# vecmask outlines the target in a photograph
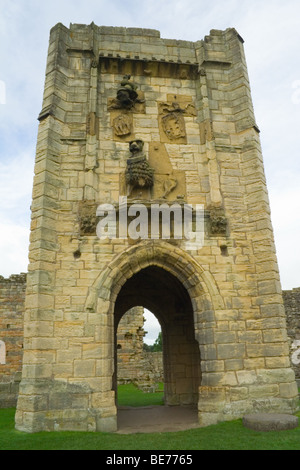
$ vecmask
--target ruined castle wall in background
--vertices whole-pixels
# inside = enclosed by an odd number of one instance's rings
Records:
[[[8,279],[0,275],[0,408],[6,408],[16,406],[21,376],[24,328],[23,322],[25,305],[26,274],[11,275]],[[142,307],[135,307],[125,314],[119,324],[117,339],[118,347],[118,384],[133,383],[144,389],[151,387],[155,383],[163,381],[162,352],[149,352],[143,350],[143,340],[145,332],[143,328],[144,320]]]
[[[163,382],[163,359],[162,352],[155,352],[145,351],[143,347],[145,333],[144,326],[144,307],[134,307],[124,314],[119,323],[117,334],[117,366],[118,384],[133,383],[145,390],[150,389],[159,382]]]
[[[291,352],[291,359],[292,365],[295,371],[297,382],[300,387],[300,287],[289,290],[283,291],[283,297],[287,319],[287,331],[288,335],[291,340],[290,350]]]
[[[24,306],[26,282],[26,274],[21,274],[17,275],[12,275],[7,279],[0,275],[0,408],[16,406],[20,377],[21,379],[21,371],[23,352],[23,324]]]

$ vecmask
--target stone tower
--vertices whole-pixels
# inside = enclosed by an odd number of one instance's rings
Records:
[[[116,431],[117,427],[116,376],[116,329],[121,316],[133,306],[144,306],[159,318],[163,337],[166,405],[197,405],[200,426],[240,417],[249,412],[265,411],[294,413],[297,407],[298,391],[290,362],[285,319],[258,128],[254,116],[242,39],[235,29],[213,30],[202,40],[196,42],[162,39],[156,30],[99,26],[71,24],[69,28],[59,23],[51,31],[42,110],[40,114],[32,204],[32,216],[26,301],[23,368],[16,417],[16,428],[23,431],[62,430]],[[168,208],[173,202],[179,210],[190,206],[194,228],[199,207],[203,208],[203,243],[190,246],[187,237],[179,237],[173,219],[169,236],[161,235],[167,220],[160,219],[158,235],[154,236],[144,222],[152,217],[152,205],[161,204]],[[137,207],[143,216],[143,225],[136,221]],[[114,222],[105,228],[104,219]],[[135,237],[138,224],[141,236]]]

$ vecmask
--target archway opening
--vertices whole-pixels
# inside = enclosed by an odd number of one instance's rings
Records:
[[[136,306],[127,311],[120,320],[118,325],[116,338],[117,344],[117,358],[116,365],[117,387],[117,402],[118,406],[131,406],[138,407],[150,405],[163,405],[163,384],[164,380],[161,326],[155,316],[149,311],[141,306]]]
[[[138,305],[150,310],[157,318],[161,326],[162,332],[164,381],[164,405],[196,406],[198,401],[198,391],[201,379],[199,346],[195,338],[194,318],[191,300],[187,291],[181,282],[174,275],[162,268],[153,265],[142,269],[127,280],[120,290],[115,303],[115,350],[117,350],[117,329],[122,316],[129,310]],[[117,396],[117,373],[114,380],[114,388]],[[115,371],[117,371],[117,360],[115,360]]]

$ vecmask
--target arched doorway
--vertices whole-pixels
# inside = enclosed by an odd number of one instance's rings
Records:
[[[191,300],[187,291],[180,281],[173,275],[161,267],[151,265],[142,269],[126,281],[120,290],[115,303],[114,317],[115,333],[116,338],[118,324],[123,315],[134,306],[140,305],[152,311],[158,319],[162,329],[163,345],[164,377],[164,400],[166,405],[197,405],[198,399],[198,390],[201,382],[200,359],[200,353],[199,346],[195,338],[194,318]],[[114,387],[116,392],[116,380],[114,380]],[[115,363],[115,378],[117,371]]]
[[[211,381],[207,369],[206,362],[212,360],[212,351],[215,346],[211,326],[215,321],[215,311],[224,311],[224,301],[211,274],[206,270],[187,252],[176,246],[161,240],[142,241],[124,250],[111,261],[105,270],[101,272],[89,290],[85,308],[90,311],[96,326],[98,340],[101,345],[98,363],[101,376],[101,394],[106,400],[105,405],[101,405],[96,411],[99,415],[99,430],[108,429],[117,429],[117,411],[115,397],[116,384],[115,363],[115,333],[118,320],[130,306],[140,304],[137,299],[142,299],[142,304],[160,318],[165,342],[165,360],[169,366],[170,375],[166,392],[166,400],[170,403],[196,403],[198,390],[198,419],[204,421],[202,408],[211,403],[210,395]],[[185,355],[189,355],[191,371],[187,382],[180,377],[182,366],[179,361],[177,368],[175,359]]]

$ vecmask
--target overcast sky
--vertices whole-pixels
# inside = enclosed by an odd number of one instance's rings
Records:
[[[284,290],[300,286],[300,251],[299,244],[300,222],[300,157],[299,153],[300,121],[300,0],[124,0],[52,0],[48,2],[37,0],[0,0],[0,275],[7,277],[12,273],[27,272],[31,195],[36,141],[38,124],[37,117],[41,109],[45,70],[50,28],[59,22],[68,27],[70,23],[89,24],[93,22],[97,25],[151,28],[159,30],[163,38],[197,41],[204,38],[211,29],[224,29],[234,26],[243,38],[257,123],[261,131],[261,140],[266,174],[282,285]]]

